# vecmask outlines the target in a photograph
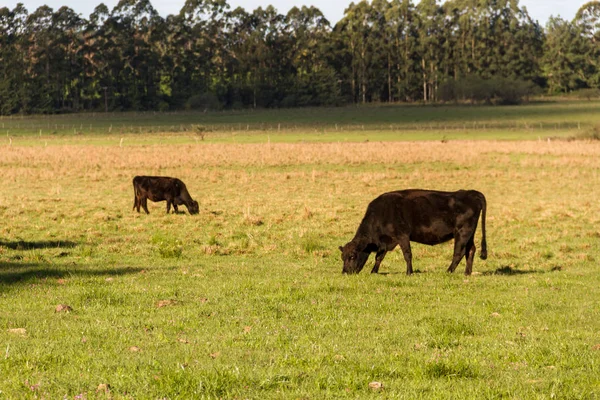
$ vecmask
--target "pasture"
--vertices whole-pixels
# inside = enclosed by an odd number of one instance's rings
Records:
[[[448,140],[536,140],[549,138],[590,136],[590,132],[598,138],[598,114],[600,110],[600,101],[564,101],[560,102],[541,102],[518,106],[506,107],[454,105],[433,106],[413,105],[376,105],[357,107],[284,109],[278,110],[243,110],[219,112],[129,113],[102,113],[41,116],[0,116],[0,138],[4,136],[7,144],[24,145],[77,144],[121,145],[163,143],[193,144],[202,141],[214,143],[313,142]]]
[[[521,118],[519,108],[481,108],[489,120],[503,120],[507,127],[491,130],[466,114],[454,121],[456,129],[410,129],[410,121],[389,122],[390,109],[357,113],[368,128],[342,131],[340,127],[354,124],[349,113],[327,122],[325,132],[316,127],[321,119],[301,125],[299,110],[295,129],[231,131],[212,127],[201,141],[193,131],[110,132],[38,134],[37,118],[20,120],[34,129],[10,134],[0,147],[0,398],[172,398],[314,398],[597,398],[600,391],[600,141],[555,139],[576,135],[594,125],[587,108],[598,109],[598,103],[568,103],[562,111]],[[401,188],[476,189],[487,195],[488,260],[475,259],[473,276],[464,277],[464,260],[453,275],[445,272],[452,255],[452,242],[432,247],[412,244],[415,275],[406,277],[404,259],[398,250],[387,255],[377,275],[369,275],[372,258],[359,276],[343,276],[338,246],[351,240],[369,202],[380,193]],[[133,212],[132,177],[141,173],[181,177],[200,206],[200,215],[165,214],[165,203],[149,203],[150,215]],[[430,109],[418,124],[446,119]],[[561,122],[570,126],[540,131],[533,127]],[[271,125],[292,113],[264,117]],[[261,123],[230,114],[237,124]],[[202,114],[188,124],[210,125]],[[384,130],[389,123],[402,125],[396,130]],[[529,120],[529,130],[515,127]]]

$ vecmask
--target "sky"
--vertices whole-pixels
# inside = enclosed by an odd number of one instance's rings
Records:
[[[341,19],[345,9],[353,0],[330,0],[325,2],[310,0],[226,0],[232,9],[239,6],[250,12],[261,6],[273,5],[280,14],[285,14],[294,6],[300,7],[304,5],[308,6],[312,5],[318,8],[333,25]],[[573,19],[578,9],[589,0],[519,0],[520,7],[526,7],[531,17],[536,20],[544,26],[551,15],[556,16],[569,20]],[[91,14],[96,6],[103,2],[111,10],[120,0],[0,0],[0,8],[5,6],[11,9],[19,2],[24,4],[30,14],[40,6],[45,4],[56,10],[65,5],[71,8],[77,13],[86,18]],[[154,8],[163,16],[178,13],[186,0],[150,0]]]

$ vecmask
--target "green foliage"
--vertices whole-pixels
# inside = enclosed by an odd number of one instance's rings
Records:
[[[435,102],[448,96],[439,89],[443,82],[471,75],[492,79],[509,78],[514,81],[534,82],[552,93],[563,93],[581,88],[598,88],[600,84],[598,22],[598,8],[595,2],[584,5],[572,23],[554,17],[544,31],[516,1],[452,1],[377,0],[352,3],[339,23],[331,24],[316,7],[294,7],[284,15],[271,6],[248,11],[241,8],[231,11],[225,1],[204,4],[196,1],[186,2],[180,13],[163,18],[147,0],[140,3],[121,2],[112,10],[101,4],[86,20],[67,7],[56,10],[43,6],[30,13],[20,3],[13,9],[0,8],[0,111],[1,115],[33,113],[46,114],[101,110],[122,111],[212,110],[269,107],[337,106],[344,103],[414,101]],[[516,102],[523,87],[514,87],[502,96],[510,103]]]

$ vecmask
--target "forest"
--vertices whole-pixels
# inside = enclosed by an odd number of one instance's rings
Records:
[[[332,25],[316,7],[293,8],[283,16],[272,5],[249,12],[241,8],[232,9],[225,0],[187,0],[179,14],[161,17],[148,0],[122,0],[111,10],[102,3],[86,19],[67,6],[56,10],[44,5],[30,13],[22,3],[13,8],[0,8],[0,115],[92,111],[156,110],[161,111],[190,109],[209,110],[267,107],[329,106],[349,103],[469,101],[491,103],[517,103],[535,93],[559,94],[580,91],[594,92],[600,89],[600,1],[592,1],[582,6],[572,21],[552,16],[544,27],[530,17],[525,7],[520,7],[518,0],[452,0],[441,3],[435,0],[372,0],[349,4],[341,20]]]

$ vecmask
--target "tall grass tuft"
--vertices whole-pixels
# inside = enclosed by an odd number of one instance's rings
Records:
[[[165,234],[160,232],[154,234],[151,241],[153,245],[156,252],[163,258],[181,258],[183,251],[183,246],[181,241]]]
[[[315,253],[320,252],[326,249],[322,241],[317,235],[313,234],[308,234],[303,237],[301,243],[301,247],[304,252],[308,254],[312,254]]]

